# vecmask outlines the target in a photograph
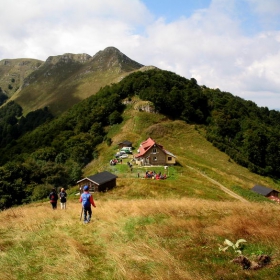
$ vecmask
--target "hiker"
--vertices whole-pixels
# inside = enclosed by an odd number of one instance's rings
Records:
[[[56,191],[54,187],[49,195],[50,202],[52,206],[52,208],[53,210],[57,209],[57,204],[58,196]]]
[[[82,195],[80,197],[80,202],[82,202],[82,205],[84,213],[84,222],[85,224],[90,222],[92,213],[91,205],[94,207],[96,207],[95,203],[92,196],[89,192],[89,188],[86,184],[83,189],[84,191]]]
[[[66,200],[67,194],[64,189],[65,188],[61,188],[61,190],[59,194],[61,206],[61,209],[66,209]]]

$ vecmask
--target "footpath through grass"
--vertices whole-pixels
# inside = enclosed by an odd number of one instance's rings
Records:
[[[125,279],[180,279],[184,280],[203,279],[254,279],[259,280],[278,279],[280,274],[280,222],[278,218],[279,206],[270,204],[262,205],[257,203],[246,205],[236,202],[219,202],[185,198],[153,199],[114,199],[114,194],[109,192],[106,196],[95,194],[97,208],[93,208],[93,218],[91,224],[85,225],[79,220],[81,207],[77,200],[69,200],[66,211],[58,209],[53,211],[48,202],[14,208],[0,213],[0,253],[1,257],[0,268],[0,280],[17,279],[24,280],[43,279],[72,280],[96,279],[100,280]],[[225,239],[235,241],[243,237],[247,241],[242,253],[252,260],[259,254],[269,254],[273,260],[265,267],[256,271],[245,270],[230,261],[238,255],[232,249],[225,252],[219,250]]]

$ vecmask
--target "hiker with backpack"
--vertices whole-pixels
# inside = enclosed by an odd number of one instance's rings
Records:
[[[66,209],[66,200],[67,194],[64,189],[65,188],[61,188],[61,190],[59,194],[61,205],[61,209]]]
[[[96,207],[95,203],[92,196],[89,192],[89,188],[86,184],[83,189],[84,191],[82,195],[80,197],[80,202],[82,202],[82,205],[84,213],[84,222],[85,224],[90,222],[92,214],[91,204],[94,207]]]
[[[49,195],[50,202],[52,206],[52,208],[53,210],[57,209],[57,204],[58,196],[56,191],[54,187]]]

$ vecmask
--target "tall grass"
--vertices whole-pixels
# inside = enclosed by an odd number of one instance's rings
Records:
[[[111,199],[109,192],[106,198],[98,193],[95,198],[97,207],[93,209],[93,221],[86,226],[79,221],[81,208],[77,201],[70,200],[66,211],[58,209],[53,211],[48,203],[42,203],[10,209],[0,213],[1,252],[0,279],[152,279],[277,279],[280,272],[280,254],[279,209],[278,205],[251,203],[244,208],[244,204],[236,202],[216,202],[198,199],[183,198],[175,199],[143,199],[139,200]],[[247,240],[243,253],[250,257],[260,252],[272,255],[272,261],[270,265],[258,271],[245,271],[231,261],[235,256],[233,252],[219,252],[219,246],[226,238],[234,241],[240,238]]]

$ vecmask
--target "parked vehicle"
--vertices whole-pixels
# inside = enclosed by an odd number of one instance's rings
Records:
[[[117,158],[126,153],[124,151],[120,151],[116,153],[115,156]]]
[[[122,151],[128,154],[132,154],[132,148],[130,147],[124,147],[119,151],[123,152]]]
[[[128,158],[128,154],[123,154],[118,157],[123,159],[125,158]]]
[[[120,149],[125,149],[132,150],[132,147],[123,147]]]

